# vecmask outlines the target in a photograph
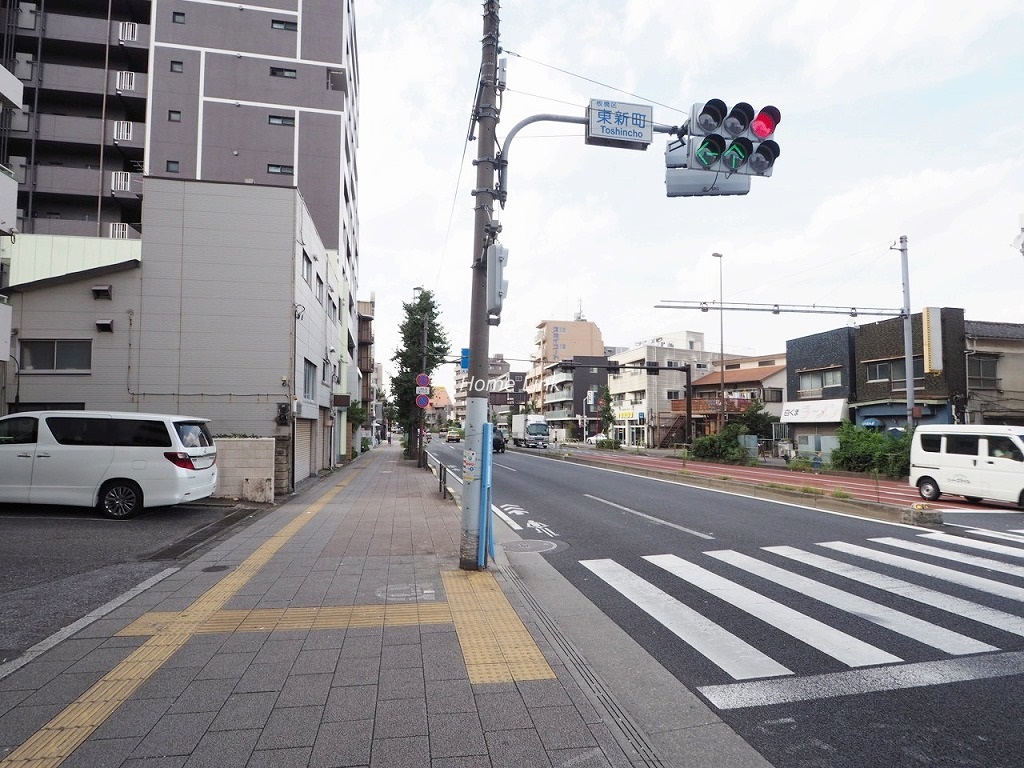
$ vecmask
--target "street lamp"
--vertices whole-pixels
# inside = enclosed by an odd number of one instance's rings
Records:
[[[725,424],[725,379],[724,356],[724,300],[723,277],[723,254],[716,252],[711,255],[719,260],[719,280],[720,296],[719,300],[720,318],[720,359],[719,363],[720,371],[720,415],[719,432],[723,431]]]

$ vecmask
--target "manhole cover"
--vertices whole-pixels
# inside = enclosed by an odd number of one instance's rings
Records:
[[[217,565],[213,566],[210,566],[202,569],[203,572],[209,573],[226,571],[229,567],[225,565]]]
[[[521,540],[523,541],[511,542],[503,545],[504,551],[515,552],[546,552],[551,551],[557,548],[557,543],[552,541],[530,540]]]

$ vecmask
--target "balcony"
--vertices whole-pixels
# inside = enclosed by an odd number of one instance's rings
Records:
[[[721,398],[694,398],[691,402],[691,414],[696,415],[714,415],[722,412]],[[725,398],[725,413],[744,413],[755,401],[748,398]],[[670,400],[671,412],[686,412],[686,399]]]

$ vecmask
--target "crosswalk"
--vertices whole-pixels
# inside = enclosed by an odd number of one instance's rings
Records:
[[[612,559],[580,560],[580,564],[631,604],[626,610],[645,613],[713,666],[703,665],[695,688],[721,710],[1024,674],[1024,536],[1022,531],[989,538],[983,530],[957,536],[933,531],[909,538],[887,536],[858,541],[822,541],[807,547],[767,546],[752,552],[714,548],[686,558],[673,554],[650,554],[624,565]]]

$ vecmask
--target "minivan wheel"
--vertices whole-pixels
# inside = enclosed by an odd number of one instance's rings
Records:
[[[97,509],[104,516],[113,519],[128,519],[141,512],[143,499],[141,488],[135,483],[129,480],[113,480],[105,484],[100,491]]]
[[[918,486],[919,492],[922,498],[929,501],[937,500],[940,496],[941,492],[936,482],[931,477],[924,477],[919,481]]]

